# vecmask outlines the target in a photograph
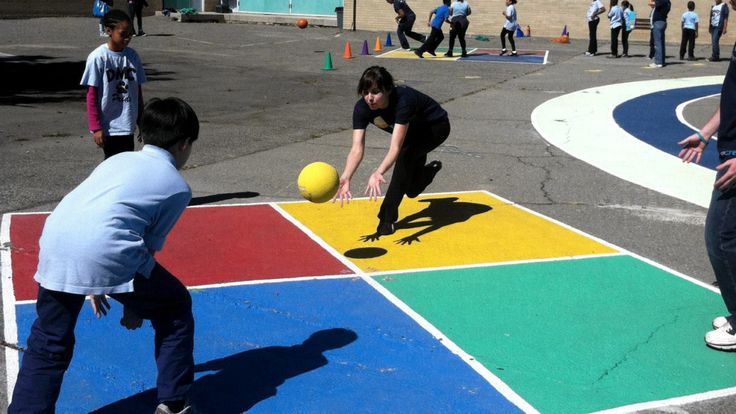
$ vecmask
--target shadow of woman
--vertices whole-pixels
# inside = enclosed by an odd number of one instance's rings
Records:
[[[397,244],[409,244],[420,241],[419,237],[453,224],[464,222],[476,215],[491,211],[492,207],[482,204],[467,202],[457,202],[458,197],[447,197],[445,198],[436,198],[420,200],[418,202],[429,203],[426,208],[418,212],[403,218],[395,224],[395,229],[408,229],[421,227],[425,227],[414,234],[402,238],[396,241]]]
[[[190,395],[192,403],[200,413],[239,414],[249,409],[259,402],[276,395],[278,386],[282,384],[288,379],[325,366],[328,362],[323,353],[330,350],[341,348],[355,341],[358,337],[354,331],[340,328],[317,331],[301,344],[287,347],[275,346],[241,352],[230,356],[200,364],[195,367],[195,372],[212,372],[195,380]],[[156,389],[150,389],[95,410],[94,414],[109,414],[149,412],[157,405]]]

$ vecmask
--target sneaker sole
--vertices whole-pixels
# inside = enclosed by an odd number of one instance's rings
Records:
[[[736,351],[736,344],[729,345],[725,345],[713,344],[706,342],[707,346],[713,349],[724,351]]]

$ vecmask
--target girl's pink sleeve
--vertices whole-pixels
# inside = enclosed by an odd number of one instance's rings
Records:
[[[97,94],[97,88],[94,86],[89,86],[87,91],[86,104],[87,109],[88,121],[89,130],[93,132],[97,131],[102,129],[102,125],[100,115],[101,111],[98,105]]]

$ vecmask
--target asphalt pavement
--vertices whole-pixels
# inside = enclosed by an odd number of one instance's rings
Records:
[[[184,173],[199,204],[297,200],[296,178],[301,168],[312,161],[326,161],[341,170],[350,145],[352,112],[359,76],[366,67],[378,64],[386,67],[398,80],[436,98],[451,113],[452,135],[436,154],[445,165],[428,192],[487,190],[709,284],[714,281],[703,243],[705,209],[623,181],[574,158],[546,143],[533,128],[529,117],[533,109],[548,99],[584,88],[640,80],[726,74],[727,62],[680,62],[670,57],[671,64],[661,69],[648,69],[647,44],[632,44],[630,59],[582,56],[588,41],[573,40],[571,44],[557,44],[546,38],[518,38],[518,49],[550,50],[547,66],[481,62],[437,62],[409,59],[376,59],[373,49],[377,36],[383,43],[387,33],[352,31],[313,27],[302,30],[290,25],[183,23],[159,16],[144,19],[147,37],[133,39],[131,46],[139,52],[150,82],[143,86],[144,98],[178,96],[191,104],[201,120],[201,133]],[[87,54],[105,40],[97,35],[97,20],[90,18],[43,18],[27,20],[0,20],[0,213],[49,211],[102,160],[102,153],[94,144],[86,127],[85,90],[78,86]],[[387,149],[387,135],[374,129],[368,132],[368,144],[363,165],[354,179],[356,194]],[[736,397],[725,397],[678,407],[668,407],[646,412],[731,413]],[[687,109],[686,116],[697,126],[712,113],[713,98]],[[471,47],[498,47],[500,42],[494,33],[487,42],[468,36]],[[348,40],[355,58],[346,60],[341,57]],[[707,57],[708,46],[698,45],[696,56]],[[334,70],[323,70],[329,51]],[[368,43],[371,56],[360,55],[363,43]],[[8,400],[0,383],[0,400]],[[679,45],[669,45],[671,57]],[[605,51],[609,44],[601,42],[599,49]]]

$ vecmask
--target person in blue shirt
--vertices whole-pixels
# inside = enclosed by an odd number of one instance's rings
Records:
[[[681,19],[682,27],[682,35],[679,55],[679,59],[683,61],[686,49],[688,53],[687,61],[691,61],[695,60],[694,51],[695,40],[698,35],[699,20],[698,15],[694,12],[695,6],[694,1],[688,1],[687,5],[688,11],[683,14]]]
[[[472,11],[468,3],[464,0],[455,0],[450,7],[450,28],[449,49],[445,56],[449,58],[453,56],[454,43],[456,38],[458,39],[461,47],[461,57],[467,57],[465,35],[469,25],[469,20],[466,18],[471,15]]]
[[[625,17],[623,10],[618,4],[618,0],[611,0],[610,5],[611,7],[607,17],[610,19],[611,45],[611,53],[610,58],[619,58],[618,51],[618,37],[623,27]]]
[[[423,53],[427,52],[433,56],[436,56],[435,52],[437,47],[443,41],[444,37],[442,30],[442,24],[449,19],[449,8],[450,0],[443,0],[443,4],[430,12],[429,15],[427,24],[431,29],[430,35],[422,46],[413,52],[420,58],[423,58]]]
[[[65,196],[46,220],[39,242],[39,262],[34,278],[39,285],[36,305],[37,317],[32,326],[9,408],[9,414],[34,413],[53,413],[61,388],[63,377],[71,361],[75,344],[74,329],[86,296],[90,296],[93,312],[99,319],[110,308],[106,294],[124,305],[122,325],[130,330],[140,327],[144,318],[150,320],[155,333],[154,349],[158,371],[157,386],[159,404],[154,414],[192,414],[193,410],[186,400],[194,375],[193,345],[194,341],[194,323],[191,298],[185,286],[155,260],[154,253],[162,249],[167,236],[191,200],[191,189],[178,171],[186,164],[199,133],[199,121],[193,109],[179,98],[151,99],[142,113],[140,135],[145,145],[140,151],[120,153],[105,160],[78,186]]]
[[[633,7],[628,0],[623,0],[621,4],[624,11],[625,28],[622,32],[622,42],[623,52],[622,57],[629,57],[628,50],[629,42],[628,44],[628,39],[631,32],[635,28],[636,14]]]
[[[392,75],[383,67],[373,66],[365,70],[359,82],[357,92],[361,97],[354,105],[352,143],[333,203],[339,199],[341,206],[352,198],[350,182],[364,156],[366,129],[370,123],[391,135],[388,152],[369,178],[365,193],[374,202],[381,194],[381,185],[386,183],[384,175],[393,167],[390,182],[378,214],[379,222],[375,234],[364,236],[365,241],[374,240],[394,233],[401,203],[405,195],[411,198],[417,197],[432,181],[442,166],[441,161],[433,161],[426,164],[428,153],[441,145],[450,135],[450,124],[447,112],[432,98],[408,86],[395,86]]]

